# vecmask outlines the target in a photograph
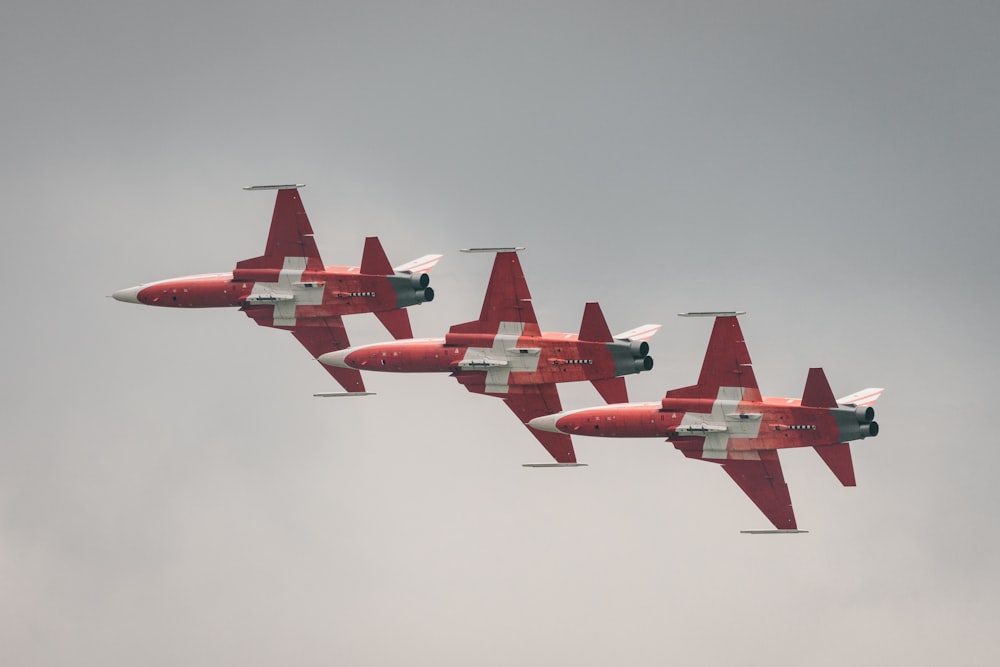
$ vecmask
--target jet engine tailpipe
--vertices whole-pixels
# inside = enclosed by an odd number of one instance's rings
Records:
[[[872,422],[874,418],[874,409],[870,406],[857,406],[855,409],[855,414],[859,424],[866,424]]]
[[[646,356],[641,358],[634,360],[635,373],[652,370],[654,363],[652,357]]]
[[[427,273],[412,273],[409,278],[410,283],[414,288],[419,289],[428,288],[430,277]],[[429,302],[431,299],[427,299]]]
[[[629,350],[633,357],[637,359],[645,358],[649,353],[649,345],[647,341],[632,341],[629,345]]]
[[[878,435],[879,431],[879,427],[877,423],[873,421],[866,424],[861,424],[861,434],[862,438],[867,437],[874,437]]]

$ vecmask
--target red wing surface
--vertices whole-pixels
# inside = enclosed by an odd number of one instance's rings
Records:
[[[285,257],[306,258],[305,270],[322,270],[324,267],[317,248],[311,226],[297,189],[282,189],[277,191],[276,201],[269,234],[264,255],[237,263],[237,272],[241,269],[283,269]]]
[[[772,450],[759,451],[760,460],[730,460],[720,461],[724,469],[772,523],[776,528],[793,530],[797,528],[787,484],[784,480],[777,452]]]
[[[337,316],[300,318],[292,328],[288,329],[313,357],[317,358],[324,353],[344,349],[350,346],[348,336],[341,317]],[[365,391],[360,371],[353,369],[345,369],[323,365],[324,370],[328,371],[346,391],[357,392]],[[244,312],[262,326],[273,327],[272,306],[246,307]]]
[[[755,401],[761,400],[760,394],[752,367],[750,356],[738,320],[737,316],[721,316],[716,318],[699,379],[697,385],[668,391],[666,396],[680,398],[717,398],[720,387],[742,387],[743,391],[742,400]]]
[[[524,424],[534,418],[560,412],[561,404],[555,384],[526,385],[516,393],[505,397],[504,401]],[[556,461],[560,463],[577,463],[576,456],[570,436],[566,434],[541,431],[529,428],[529,430]]]
[[[484,300],[479,320],[453,326],[450,330],[453,333],[497,333],[501,322],[515,322],[524,323],[523,335],[538,335],[539,331],[531,300],[531,296],[516,252],[498,252],[496,257]]]

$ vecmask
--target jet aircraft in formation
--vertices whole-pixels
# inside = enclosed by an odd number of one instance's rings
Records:
[[[856,486],[849,441],[877,436],[879,429],[871,406],[884,390],[872,387],[836,400],[822,368],[810,368],[802,399],[761,397],[737,315],[743,313],[692,313],[716,318],[697,385],[670,390],[660,402],[611,405],[563,412],[533,419],[528,426],[546,432],[603,437],[665,437],[687,457],[720,464],[779,531],[797,531],[797,526],[788,489],[784,480],[777,450],[812,446],[844,486]]]
[[[350,345],[342,317],[350,314],[373,313],[395,338],[413,338],[406,307],[430,301],[435,297],[427,273],[440,259],[442,255],[427,255],[397,267],[392,267],[377,237],[367,237],[360,267],[324,265],[298,191],[299,185],[251,186],[247,190],[278,190],[264,255],[238,262],[233,272],[189,276],[159,281],[117,291],[112,296],[119,301],[157,306],[183,308],[238,307],[260,325],[288,330],[315,357]],[[343,368],[325,367],[348,393],[366,393],[360,372]]]
[[[586,303],[579,334],[540,331],[517,251],[524,248],[476,248],[464,252],[496,252],[495,259],[479,319],[452,326],[444,338],[399,340],[344,349],[319,356],[321,362],[335,368],[390,372],[448,372],[471,392],[500,397],[523,423],[562,410],[556,384],[565,382],[590,381],[609,404],[628,401],[624,375],[647,371],[654,367],[647,340],[661,327],[650,323],[613,336],[598,303]],[[571,465],[578,463],[570,436],[560,432],[531,431],[558,464]]]
[[[736,312],[686,314],[716,317],[698,384],[668,391],[659,403],[629,403],[624,376],[653,369],[648,341],[661,327],[650,323],[613,336],[597,302],[586,303],[579,333],[545,333],[539,328],[517,252],[524,248],[480,248],[463,251],[496,253],[479,319],[452,326],[444,338],[414,339],[405,307],[433,300],[428,273],[442,255],[428,255],[392,268],[377,237],[367,237],[360,267],[323,265],[296,184],[245,188],[278,190],[264,255],[238,262],[233,272],[189,276],[149,283],[115,292],[113,298],[126,302],[178,308],[237,307],[260,325],[290,331],[347,392],[320,395],[367,394],[360,371],[449,373],[471,392],[500,397],[557,462],[551,465],[578,465],[570,436],[625,437],[665,437],[687,457],[719,464],[780,532],[799,532],[776,450],[812,446],[844,486],[856,485],[849,442],[879,434],[872,405],[884,390],[872,387],[835,400],[822,368],[810,369],[801,399],[761,396]],[[350,347],[342,316],[373,312],[396,341]],[[556,384],[589,380],[608,405],[563,412]]]

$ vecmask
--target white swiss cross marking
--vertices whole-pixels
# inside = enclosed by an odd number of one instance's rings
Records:
[[[296,306],[301,305],[321,305],[325,289],[322,285],[308,286],[300,284],[302,275],[306,267],[308,258],[302,257],[285,257],[277,282],[272,283],[256,282],[250,295],[267,299],[271,298],[275,299],[273,315],[274,326],[296,326]]]
[[[489,393],[507,394],[509,390],[509,377],[511,372],[536,372],[540,354],[523,354],[516,349],[520,337],[524,328],[524,322],[501,322],[491,348],[481,347],[469,347],[461,363],[468,364],[468,368],[474,370],[477,363],[486,367],[486,382],[485,391]]]
[[[708,431],[704,436],[703,459],[726,459],[728,452],[728,442],[730,438],[754,438],[758,436],[761,423],[761,419],[726,418],[736,413],[743,394],[743,387],[720,387],[717,398],[713,404],[711,413],[685,413],[680,425],[696,428],[704,427]],[[714,431],[709,429],[723,427],[726,430]]]

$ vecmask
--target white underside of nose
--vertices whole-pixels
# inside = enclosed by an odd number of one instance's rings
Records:
[[[119,301],[130,303],[140,303],[138,299],[138,294],[142,288],[142,286],[138,286],[116,291],[112,295],[113,298]]]
[[[559,433],[561,432],[556,426],[556,422],[561,415],[556,414],[534,418],[528,422],[528,426],[537,430]]]
[[[352,351],[349,348],[344,350],[334,351],[319,356],[317,360],[326,365],[334,367],[349,369],[351,368],[345,361],[346,356]]]

